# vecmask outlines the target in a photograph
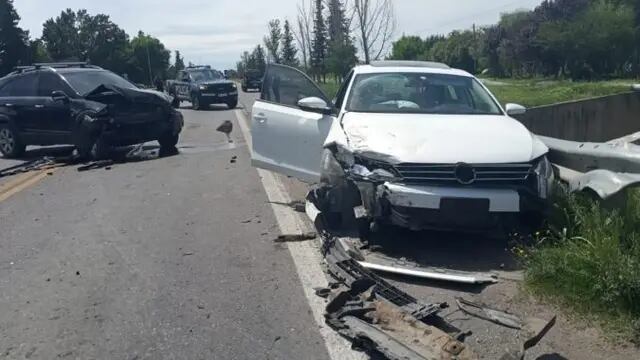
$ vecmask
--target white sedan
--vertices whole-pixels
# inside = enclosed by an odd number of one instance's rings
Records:
[[[519,122],[509,116],[524,113],[526,108],[509,103],[504,110],[486,87],[471,74],[439,63],[387,61],[354,67],[332,102],[311,79],[297,69],[271,64],[266,71],[261,98],[255,102],[252,113],[253,159],[254,166],[296,177],[306,182],[319,184],[323,211],[337,216],[355,216],[374,228],[379,224],[389,223],[411,229],[488,230],[526,218],[539,218],[545,210],[553,179],[553,170],[547,158],[548,148]]]

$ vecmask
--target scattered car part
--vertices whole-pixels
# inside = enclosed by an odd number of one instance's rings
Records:
[[[410,269],[397,266],[392,266],[362,261],[361,260],[360,265],[367,269],[391,274],[404,275],[419,278],[432,280],[453,282],[465,284],[481,284],[496,283],[498,282],[497,277],[486,274],[479,273],[475,274],[449,270],[433,268],[424,268]]]
[[[448,304],[424,304],[379,277],[352,258],[345,243],[330,233],[325,216],[318,209],[315,192],[310,192],[306,206],[309,216],[313,221],[322,239],[322,249],[329,274],[346,288],[332,292],[328,289],[315,289],[319,296],[334,295],[327,306],[326,319],[328,325],[352,342],[354,348],[376,353],[393,360],[446,359],[477,359],[478,357],[461,341],[468,332],[458,330],[438,314]],[[555,316],[550,322],[532,320],[529,333],[533,334],[520,349],[509,351],[501,358],[504,360],[523,359],[527,350],[537,344],[555,323]],[[456,329],[455,336],[446,332],[451,329]],[[521,330],[529,330],[528,326],[521,326]],[[502,318],[494,314],[495,318]]]
[[[277,243],[294,242],[300,242],[305,241],[312,240],[317,238],[317,234],[314,232],[308,232],[310,233],[296,234],[286,234],[278,236],[278,237],[273,241]]]
[[[521,320],[517,316],[485,307],[466,300],[462,298],[456,298],[456,302],[460,310],[467,314],[502,325],[514,329],[522,329],[523,325]]]

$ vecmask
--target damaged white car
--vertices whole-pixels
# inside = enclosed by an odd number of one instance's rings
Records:
[[[355,215],[363,234],[383,224],[391,224],[415,230],[434,229],[476,231],[491,231],[524,219],[539,219],[545,208],[553,181],[553,169],[547,158],[548,147],[521,124],[509,116],[524,113],[525,107],[509,103],[504,110],[486,87],[471,74],[439,63],[385,61],[353,68],[332,102],[311,79],[297,69],[271,64],[266,71],[261,98],[255,102],[252,114],[253,162],[255,166],[318,184],[322,210],[337,219]]]

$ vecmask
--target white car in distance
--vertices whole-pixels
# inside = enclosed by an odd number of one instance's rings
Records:
[[[472,75],[440,63],[384,61],[355,67],[346,78],[332,102],[308,76],[296,69],[280,65],[270,65],[266,71],[261,98],[255,102],[252,112],[253,165],[319,185],[321,210],[336,218],[356,215],[363,233],[379,224],[392,224],[414,230],[434,229],[474,231],[491,231],[524,219],[539,219],[545,209],[553,181],[553,169],[547,158],[548,148],[511,115],[523,114],[527,109],[517,104],[507,104],[504,110],[486,87]]]

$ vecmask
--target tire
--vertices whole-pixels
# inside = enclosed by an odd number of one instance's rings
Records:
[[[199,97],[196,95],[192,95],[191,101],[192,105],[192,109],[197,111],[201,109],[201,106]]]
[[[26,145],[22,143],[17,132],[14,127],[8,124],[0,124],[0,152],[4,157],[9,158],[17,158],[24,154],[26,147]]]
[[[158,139],[158,143],[160,144],[161,150],[171,150],[175,149],[176,145],[178,144],[179,138],[179,134],[174,135],[174,134],[169,133]]]
[[[230,109],[234,109],[236,108],[238,104],[238,100],[236,98],[235,100],[228,102],[227,105],[229,108]]]
[[[248,88],[246,86],[242,86],[242,91],[246,93],[247,91],[248,93]]]
[[[174,97],[172,103],[173,108],[179,109],[180,107],[180,99],[176,96],[178,95],[173,95]]]
[[[102,137],[99,137],[94,143],[91,149],[91,157],[95,160],[99,160],[108,159],[111,148],[110,144]]]

